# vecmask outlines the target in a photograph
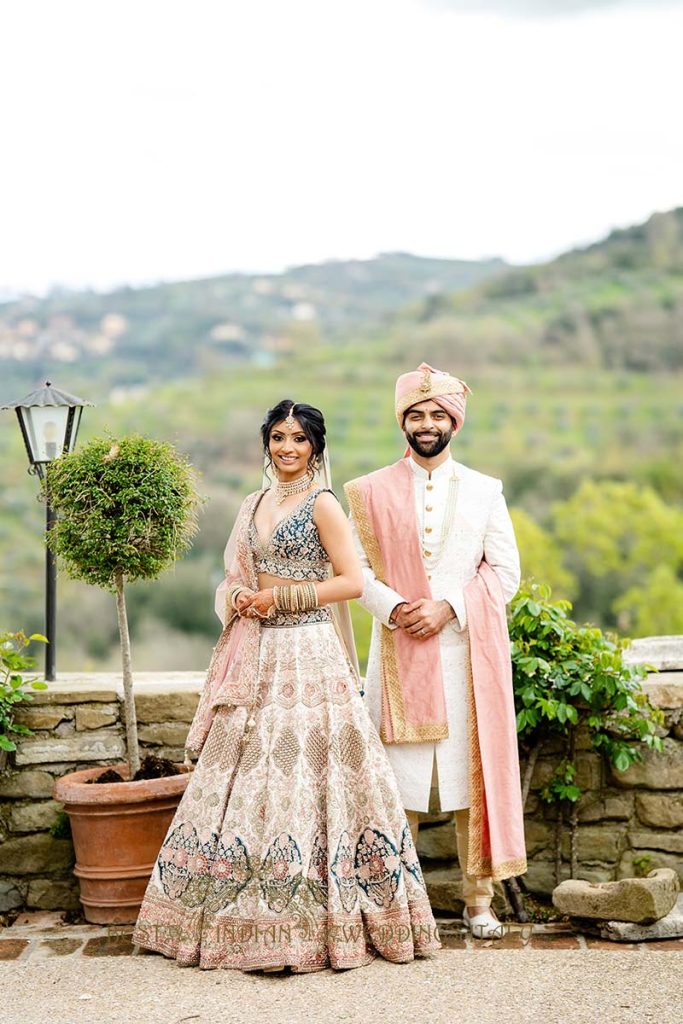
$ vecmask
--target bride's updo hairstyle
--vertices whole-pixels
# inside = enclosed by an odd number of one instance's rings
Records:
[[[299,422],[302,430],[312,447],[312,451],[309,461],[309,467],[313,472],[319,467],[325,447],[326,428],[322,412],[318,409],[305,403],[295,403],[289,399],[284,399],[267,412],[261,427],[261,434],[264,451],[270,464],[269,440],[271,431],[275,425],[286,420],[290,415]]]

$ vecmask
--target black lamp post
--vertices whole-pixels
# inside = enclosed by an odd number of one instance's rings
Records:
[[[53,387],[49,380],[42,386],[21,400],[2,407],[16,411],[30,463],[29,471],[46,482],[46,526],[49,531],[54,521],[54,514],[50,502],[48,464],[63,454],[74,450],[83,407],[94,404]],[[56,679],[55,656],[56,628],[56,559],[48,546],[46,556],[46,577],[45,634],[49,642],[46,646],[45,663],[45,680],[52,681]]]

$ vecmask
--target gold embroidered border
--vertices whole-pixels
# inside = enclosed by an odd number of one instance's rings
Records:
[[[403,416],[406,410],[413,405],[444,395],[461,394],[470,390],[460,379],[448,376],[442,380],[440,375],[432,375],[429,390],[419,387],[403,396],[396,408],[396,416],[399,426],[403,428]]]
[[[490,856],[484,857],[482,853],[483,841],[483,818],[484,792],[483,771],[478,736],[478,727],[471,661],[471,657],[468,651],[467,664],[468,745],[469,749],[469,792],[470,796],[469,837],[467,856],[467,873],[476,877],[489,877],[498,881],[527,872],[527,857],[516,858],[493,865]]]
[[[382,624],[380,628],[380,668],[383,684],[383,703],[390,715],[392,730],[395,738],[405,730],[405,709],[398,671],[398,665],[394,638],[391,630]],[[356,524],[361,542],[370,566],[375,576],[380,582],[384,582],[385,573],[380,546],[374,533],[360,487],[356,481],[350,481],[344,487],[353,519]],[[382,726],[379,733],[383,742],[389,742]]]
[[[467,656],[467,697],[468,741],[469,753],[468,766],[469,800],[470,804],[467,861],[467,873],[475,877],[487,877],[491,867],[489,859],[484,859],[482,855],[483,835],[483,772],[478,737],[477,719],[470,654],[468,649]]]
[[[353,480],[345,484],[344,488],[349,504],[352,516],[357,526],[361,542],[372,571],[380,582],[384,582],[385,572],[380,547],[371,525],[367,509],[357,481]]]
[[[406,723],[405,707],[400,680],[396,647],[393,631],[383,624],[380,627],[380,662],[386,698],[384,705],[390,715],[393,739],[388,738],[383,727],[380,728],[380,738],[386,743],[434,742],[448,737],[448,723],[429,723],[416,727]],[[351,480],[344,488],[366,557],[375,576],[380,582],[384,582],[384,568],[380,547],[372,527],[366,506],[357,482]]]

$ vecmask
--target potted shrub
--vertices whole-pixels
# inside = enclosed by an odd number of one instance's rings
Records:
[[[57,518],[47,540],[70,576],[104,588],[115,594],[121,650],[128,764],[91,768],[67,774],[56,781],[53,796],[64,804],[70,820],[85,919],[94,923],[127,923],[135,921],[154,862],[188,780],[187,766],[146,758],[141,771],[134,698],[130,643],[125,600],[125,583],[154,579],[188,547],[197,528],[198,497],[192,467],[170,444],[134,435],[115,441],[100,438],[51,464],[47,482]]]

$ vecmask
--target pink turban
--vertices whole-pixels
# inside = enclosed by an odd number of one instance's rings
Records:
[[[423,401],[432,400],[452,417],[456,433],[462,426],[465,419],[467,394],[471,391],[466,383],[442,371],[435,369],[423,362],[415,371],[403,374],[397,379],[395,393],[395,411],[399,426],[403,429],[403,421],[405,413],[410,407]]]

